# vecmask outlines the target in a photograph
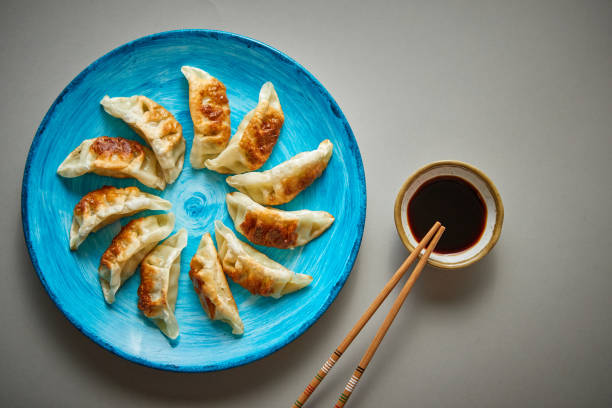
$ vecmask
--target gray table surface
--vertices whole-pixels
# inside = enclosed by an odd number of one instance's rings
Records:
[[[502,237],[492,253],[474,267],[452,272],[426,268],[349,403],[353,407],[509,407],[612,406],[612,269],[610,265],[612,187],[612,3],[601,1],[334,2],[76,1],[34,2],[2,1],[0,61],[1,128],[0,171],[0,219],[3,274],[0,283],[0,405],[66,407],[165,406],[288,407],[407,254],[395,232],[392,211],[396,193],[403,180],[424,163],[441,159],[459,159],[480,167],[494,180],[503,197],[506,215]],[[368,209],[362,247],[351,275],[334,304],[310,330],[277,353],[249,365],[217,373],[181,374],[158,371],[130,363],[100,348],[74,328],[54,305],[37,279],[24,244],[20,213],[21,176],[31,140],[47,109],[66,84],[88,64],[114,47],[144,35],[175,28],[213,28],[235,32],[261,40],[287,53],[312,72],[337,100],[353,128],[363,156],[368,190]],[[361,334],[311,400],[313,407],[332,405],[384,316],[381,312]]]

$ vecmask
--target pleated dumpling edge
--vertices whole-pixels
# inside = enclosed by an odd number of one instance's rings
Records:
[[[245,115],[236,132],[225,149],[217,157],[205,161],[205,166],[209,169],[224,174],[233,174],[242,173],[259,169],[268,159],[279,137],[284,121],[284,116],[278,96],[271,82],[266,82],[260,90],[258,103],[256,107]]]
[[[190,162],[193,168],[199,169],[205,167],[205,161],[216,157],[226,148],[231,136],[231,127],[230,108],[225,85],[220,81],[202,69],[190,66],[182,66],[181,71],[189,83],[189,106],[194,132],[190,155]]]
[[[102,255],[99,268],[99,278],[105,300],[109,304],[114,302],[116,293],[126,280],[131,277],[142,260],[157,244],[171,233],[174,227],[175,217],[173,213],[167,213],[134,219],[125,225],[113,239],[110,245]]]
[[[312,282],[313,278],[308,275],[292,271],[271,259],[264,254],[237,238],[233,232],[218,219],[215,223],[215,233],[220,261],[224,271],[232,280],[249,291],[253,294],[277,298],[304,288]]]
[[[198,248],[190,263],[190,268],[189,275],[199,299],[203,309],[211,320],[219,320],[228,324],[232,329],[232,333],[236,335],[242,335],[244,332],[244,326],[239,314],[235,300],[228,284],[216,250],[209,232],[202,235]]]
[[[171,339],[176,339],[179,334],[179,327],[174,313],[178,292],[178,281],[180,273],[180,262],[182,250],[186,247],[188,234],[186,228],[181,228],[178,232],[156,246],[141,262],[140,271],[141,280],[138,290],[138,307],[148,318],[152,320],[165,335]]]
[[[264,205],[280,205],[291,201],[300,193],[307,188],[319,177],[323,174],[331,158],[333,150],[333,144],[328,140],[324,140],[319,145],[317,149],[300,153],[270,169],[258,172],[250,172],[227,177],[226,181],[229,185],[246,194],[257,203]]]

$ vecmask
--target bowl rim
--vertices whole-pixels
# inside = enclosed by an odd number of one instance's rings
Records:
[[[475,263],[481,259],[490,252],[497,242],[501,233],[504,217],[504,208],[501,196],[498,190],[490,178],[482,171],[476,167],[468,163],[456,160],[442,160],[432,162],[423,166],[414,172],[402,185],[396,197],[394,208],[394,217],[397,232],[404,245],[411,253],[416,248],[410,244],[407,234],[403,227],[401,219],[401,210],[402,202],[407,190],[419,176],[436,167],[450,166],[461,167],[473,173],[478,177],[482,179],[492,194],[496,209],[496,217],[492,236],[483,249],[467,260],[453,263],[448,263],[442,262],[429,258],[428,263],[433,266],[444,269],[457,269],[466,267]]]

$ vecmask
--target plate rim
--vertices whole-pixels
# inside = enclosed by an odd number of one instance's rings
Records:
[[[226,31],[205,29],[179,29],[155,33],[141,37],[118,46],[95,60],[74,77],[56,98],[41,121],[29,148],[22,180],[21,199],[21,212],[24,237],[30,259],[38,277],[48,295],[69,322],[84,335],[103,348],[131,362],[156,369],[179,372],[214,372],[244,365],[266,357],[284,347],[305,333],[322,315],[336,298],[352,271],[362,240],[366,216],[367,198],[367,190],[362,157],[354,134],[344,114],[333,97],[316,77],[295,60],[276,48],[262,42],[243,35]],[[358,183],[362,186],[365,196],[359,206],[359,214],[357,227],[358,235],[349,255],[347,266],[323,304],[309,320],[305,322],[291,335],[274,345],[259,349],[244,357],[230,359],[221,363],[184,365],[154,362],[132,355],[104,340],[81,325],[52,291],[41,271],[40,264],[32,244],[28,215],[28,192],[29,178],[33,155],[39,146],[41,136],[58,106],[69,91],[78,84],[103,61],[114,55],[130,51],[131,48],[163,38],[185,36],[200,36],[218,39],[222,37],[267,50],[273,56],[300,69],[316,88],[328,101],[334,113],[342,123],[348,136],[348,145],[357,162]]]

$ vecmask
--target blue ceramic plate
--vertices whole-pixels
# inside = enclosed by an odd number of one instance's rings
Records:
[[[22,210],[25,239],[36,271],[52,299],[74,325],[101,346],[134,362],[162,369],[181,371],[213,371],[244,364],[268,355],[296,338],[317,320],[335,298],[350,273],[361,242],[366,208],[366,189],[360,152],[349,125],[337,104],[321,84],[300,65],[282,53],[262,43],[230,33],[204,30],[182,30],[151,35],[119,47],[91,64],[68,85],[53,104],[40,125],[29,152],[22,186]],[[234,337],[226,324],[208,321],[188,277],[189,263],[204,232],[213,232],[213,221],[219,219],[234,228],[225,206],[225,194],[231,191],[224,176],[207,170],[193,170],[188,161],[193,134],[188,105],[188,86],[180,71],[181,65],[191,65],[205,69],[226,84],[230,104],[233,133],[244,115],[256,105],[260,87],[266,80],[274,83],[284,111],[285,121],[279,140],[263,170],[274,166],[300,152],[315,149],[322,140],[329,138],[334,145],[333,155],[325,173],[293,201],[281,207],[288,210],[307,209],[328,211],[337,218],[332,227],[320,237],[305,246],[292,250],[281,250],[262,247],[258,249],[290,269],[311,275],[315,278],[309,287],[278,300],[256,296],[230,282],[245,328],[244,337]],[[171,201],[177,218],[175,230],[185,226],[189,233],[188,245],[182,254],[176,314],[181,334],[177,341],[171,342],[137,310],[138,272],[120,289],[112,306],[105,305],[97,276],[97,269],[101,255],[128,219],[123,219],[90,236],[74,253],[69,250],[68,239],[73,207],[85,193],[104,185],[123,187],[133,185]],[[91,175],[68,179],[56,176],[56,169],[66,156],[85,139],[106,135],[139,140],[138,136],[119,120],[105,113],[98,102],[106,94],[113,96],[146,95],[170,110],[182,125],[187,145],[185,166],[178,180],[161,192],[149,189],[132,179],[117,179]]]

